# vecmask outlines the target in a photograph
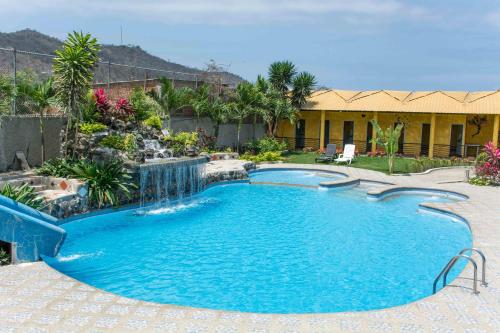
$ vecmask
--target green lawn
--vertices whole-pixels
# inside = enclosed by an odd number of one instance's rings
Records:
[[[368,169],[387,173],[388,168],[387,157],[379,157],[357,156],[352,162],[350,166],[353,167]],[[285,163],[314,164],[314,160],[319,154],[313,153],[292,152],[286,156]],[[394,173],[405,173],[410,172],[410,165],[416,161],[414,158],[407,158],[397,157],[395,160]],[[321,162],[317,164],[327,164]]]

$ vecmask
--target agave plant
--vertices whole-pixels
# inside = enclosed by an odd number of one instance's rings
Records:
[[[87,182],[89,191],[89,199],[91,204],[95,205],[99,208],[108,205],[114,206],[119,204],[121,194],[130,199],[130,189],[136,186],[128,180],[132,179],[127,173],[121,162],[115,161],[101,163],[91,162],[83,160],[72,167],[73,176]]]
[[[5,184],[0,190],[0,194],[4,196],[12,199],[20,203],[22,203],[36,209],[41,209],[45,207],[45,203],[43,199],[35,193],[35,189],[27,184],[24,184],[20,186],[13,186],[9,184]]]

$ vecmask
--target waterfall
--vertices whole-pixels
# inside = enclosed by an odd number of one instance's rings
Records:
[[[203,190],[203,174],[205,158],[198,158],[196,159],[180,160],[161,163],[150,163],[141,165],[139,174],[140,176],[140,203],[142,207],[147,201],[153,201],[158,204],[165,204],[168,200],[176,198],[181,199]]]
[[[147,162],[156,162],[164,160],[168,160],[173,159],[172,156],[172,152],[168,149],[163,149],[161,146],[160,142],[157,140],[149,139],[145,139],[143,140],[144,144],[144,151],[149,151],[147,150],[153,151],[153,156],[149,158],[145,158]]]

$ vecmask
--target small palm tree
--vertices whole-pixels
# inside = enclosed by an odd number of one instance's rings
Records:
[[[180,110],[191,105],[191,97],[193,93],[192,89],[185,87],[178,89],[177,90],[171,80],[165,77],[159,78],[160,85],[160,89],[151,91],[149,94],[157,103],[161,107],[162,113],[163,111],[162,118],[167,118],[167,126],[170,131],[171,125],[171,116],[178,112]]]
[[[391,174],[393,173],[394,163],[395,156],[398,150],[399,140],[404,124],[400,123],[395,127],[388,127],[384,132],[381,128],[377,121],[371,120],[372,125],[376,132],[376,137],[371,140],[372,143],[375,143],[383,146],[386,153],[388,157],[388,173]]]
[[[294,78],[297,73],[295,66],[292,62],[288,61],[278,61],[271,64],[268,71],[269,82],[275,90],[279,92],[284,96],[288,93],[290,85],[292,84]]]
[[[36,111],[39,115],[41,142],[41,162],[43,163],[46,157],[45,150],[45,143],[44,130],[45,126],[44,117],[44,112],[51,106],[55,104],[55,92],[53,88],[53,82],[52,77],[39,83],[31,84],[28,82],[23,82],[17,87],[18,91],[17,93],[32,110]]]
[[[68,35],[60,50],[56,50],[56,56],[53,61],[54,81],[54,87],[57,98],[62,106],[67,109],[68,117],[68,123],[66,131],[66,143],[69,129],[74,121],[75,133],[75,139],[76,139],[78,128],[78,123],[82,117],[79,105],[84,102],[88,91],[91,87],[93,76],[93,72],[99,60],[98,55],[100,47],[95,38],[88,34],[74,32]]]

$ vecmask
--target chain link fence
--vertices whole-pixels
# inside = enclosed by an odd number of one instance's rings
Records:
[[[0,48],[0,115],[27,115],[35,113],[35,108],[26,100],[18,96],[14,92],[25,84],[44,81],[52,75],[52,61],[55,55],[4,48]],[[107,91],[109,99],[114,100],[120,97],[128,97],[133,88],[140,87],[147,89],[153,89],[157,84],[157,80],[161,77],[165,77],[173,81],[175,87],[189,87],[195,89],[204,82],[211,83],[211,77],[210,73],[195,70],[191,73],[172,71],[110,62],[100,61],[94,72],[93,88],[102,88]],[[60,110],[54,109],[48,111],[56,114]]]

